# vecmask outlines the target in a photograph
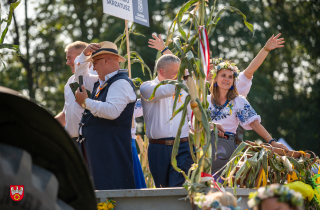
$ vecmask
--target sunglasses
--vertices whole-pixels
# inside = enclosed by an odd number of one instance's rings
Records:
[[[97,63],[97,61],[105,58],[106,57],[102,57],[102,58],[94,60],[95,61],[91,62],[93,66]]]

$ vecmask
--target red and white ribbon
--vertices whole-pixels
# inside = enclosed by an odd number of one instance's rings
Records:
[[[205,73],[206,77],[206,79],[209,73],[210,57],[210,52],[208,36],[207,32],[205,28],[205,26],[199,26],[198,28],[199,32],[199,36],[200,48],[201,57],[203,65],[203,69]]]
[[[209,42],[207,32],[205,28],[205,26],[200,26],[198,27],[199,33],[199,37],[200,47],[201,57],[203,65],[203,70],[206,76],[206,80],[209,74],[210,57]],[[193,129],[193,113],[192,111],[191,120],[191,129]]]
[[[216,187],[219,191],[224,193],[225,191],[225,190],[222,185],[221,188],[216,182],[212,175],[204,172],[201,172],[201,175],[200,182],[206,182],[211,180],[214,187],[215,189]]]

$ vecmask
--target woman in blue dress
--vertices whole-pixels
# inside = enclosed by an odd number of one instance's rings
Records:
[[[131,128],[132,142],[132,153],[133,159],[134,173],[135,183],[136,189],[146,188],[146,185],[144,176],[140,162],[137,151],[136,144],[136,134],[135,136],[136,130],[136,123],[134,120],[134,126],[135,127]],[[143,111],[140,98],[135,102],[134,115],[135,118],[140,117],[143,115]]]

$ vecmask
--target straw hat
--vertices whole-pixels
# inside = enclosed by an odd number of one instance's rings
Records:
[[[118,56],[119,60],[119,62],[125,62],[126,60],[126,59],[118,54],[117,45],[113,43],[108,41],[103,41],[105,42],[97,43],[99,44],[101,48],[93,53],[92,54],[86,61],[87,62],[91,62],[95,56],[97,56],[101,54],[113,54]]]

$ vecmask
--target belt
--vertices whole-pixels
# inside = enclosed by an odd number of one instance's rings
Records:
[[[149,143],[157,144],[172,145],[173,145],[175,140],[163,140],[153,139],[149,139]],[[181,143],[186,142],[190,141],[189,140],[188,137],[184,137],[186,138],[181,138],[180,141]]]

